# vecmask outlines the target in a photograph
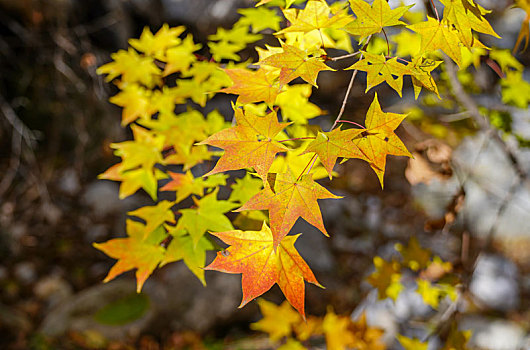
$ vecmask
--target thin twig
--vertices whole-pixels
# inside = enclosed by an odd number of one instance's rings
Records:
[[[356,56],[362,53],[360,52],[362,51],[356,51],[356,52],[340,56],[335,57],[331,57],[328,59],[332,61],[336,61],[340,60],[345,59]]]
[[[508,157],[521,180],[527,181],[528,177],[527,173],[514,153],[508,146],[496,130],[495,131],[484,115],[480,112],[476,103],[465,91],[457,76],[456,66],[447,55],[444,55],[444,60],[449,79],[450,84],[455,98],[467,111],[473,119],[479,126],[482,130],[491,132],[492,138],[497,142]]]

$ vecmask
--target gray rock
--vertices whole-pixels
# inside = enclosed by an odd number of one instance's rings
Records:
[[[63,279],[59,276],[50,275],[52,276],[47,276],[39,280],[35,285],[34,289],[34,294],[42,300],[44,300],[49,308],[53,308],[54,306],[59,304],[63,300],[69,298],[72,294],[72,287]]]
[[[79,178],[76,171],[72,168],[67,168],[62,174],[59,179],[58,186],[61,191],[69,195],[75,195],[79,192],[81,188]]]
[[[488,255],[481,255],[478,260],[471,280],[470,287],[471,292],[479,302],[492,309],[503,311],[509,311],[517,308],[520,301],[519,292],[517,267],[510,261],[500,256]]]
[[[89,207],[96,217],[103,217],[106,215],[111,214],[122,213],[133,208],[138,201],[132,196],[122,200],[118,199],[119,187],[118,183],[109,181],[101,180],[103,181],[96,181],[87,186],[87,187],[81,198],[83,204]]]
[[[293,227],[292,232],[297,233],[303,233],[297,240],[295,245],[301,255],[311,268],[320,271],[324,272],[333,270],[335,266],[335,262],[334,257],[330,250],[330,238],[325,237],[318,229],[299,219]],[[338,238],[334,236],[333,239]]]
[[[521,350],[524,344],[526,335],[523,329],[518,325],[510,321],[495,319],[489,319],[479,316],[464,316],[459,325],[460,329],[472,331],[472,336],[469,343],[470,347],[477,347],[486,350]]]
[[[34,283],[37,277],[37,274],[35,266],[32,262],[22,262],[15,265],[14,269],[14,273],[15,277],[22,283],[25,284],[29,284]]]
[[[125,325],[117,326],[108,326],[97,323],[94,319],[95,313],[103,306],[123,296],[129,295],[135,292],[135,281],[122,279],[105,284],[97,285],[81,292],[63,301],[47,314],[39,328],[39,332],[46,336],[53,337],[61,337],[69,331],[83,332],[88,331],[94,331],[102,335],[107,339],[116,340],[125,339],[132,336],[138,335],[153,319],[156,313],[154,308],[149,308],[145,315],[139,319]]]
[[[112,326],[101,324],[95,321],[94,315],[101,307],[135,292],[137,282],[132,278],[120,278],[105,284],[99,284],[75,295],[61,300],[47,315],[40,326],[39,331],[46,336],[59,338],[70,331],[84,332],[95,331],[110,340],[124,340],[137,335],[149,328],[162,327],[169,330],[191,330],[203,332],[238,313],[246,322],[252,321],[248,310],[256,311],[251,308],[238,309],[241,299],[240,276],[215,272],[208,272],[206,278],[208,284],[205,288],[181,262],[168,265],[147,280],[142,290],[148,297],[150,302],[148,310],[142,317],[127,324]],[[38,288],[41,295],[49,294],[44,285]]]
[[[394,311],[393,301],[389,299],[379,300],[377,298],[377,290],[372,290],[351,314],[351,319],[356,320],[361,316],[363,312],[366,314],[366,320],[368,325],[372,327],[377,327],[383,329],[384,333],[381,340],[387,345],[389,345],[393,343],[397,334],[398,334],[399,329],[396,317]]]

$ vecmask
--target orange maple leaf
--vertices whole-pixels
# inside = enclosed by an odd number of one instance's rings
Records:
[[[247,112],[240,108],[236,108],[235,112],[236,126],[234,127],[222,130],[198,144],[206,144],[225,149],[225,153],[221,157],[214,168],[208,173],[203,176],[206,176],[225,171],[252,167],[262,177],[266,175],[277,153],[286,151],[288,149],[278,142],[273,140],[276,135],[291,123],[279,123],[275,111],[271,112],[263,117]]]
[[[406,115],[393,113],[384,113],[381,109],[376,93],[367,113],[365,123],[367,128],[352,139],[352,143],[362,152],[362,154],[367,156],[371,167],[376,173],[380,181],[382,188],[387,155],[405,156],[412,157],[411,153],[407,150],[404,144],[394,132],[401,122],[405,119]]]
[[[278,68],[281,68],[279,79],[280,87],[299,77],[316,87],[316,80],[320,71],[325,70],[333,70],[333,69],[324,64],[320,58],[321,57],[309,57],[306,51],[305,51],[293,46],[281,43],[283,52],[271,55],[258,63],[271,66]]]
[[[131,269],[136,269],[137,288],[137,292],[140,292],[144,283],[163,259],[165,251],[163,247],[160,246],[160,242],[165,238],[165,230],[157,230],[148,237],[144,237],[145,231],[145,226],[138,222],[127,220],[127,231],[128,237],[124,238],[116,238],[103,243],[93,243],[93,246],[113,258],[118,260],[112,267],[103,282],[109,282],[119,275]]]
[[[369,161],[366,155],[357,147],[352,147],[352,140],[365,130],[363,129],[352,129],[342,130],[338,128],[328,132],[320,132],[315,139],[307,147],[303,153],[308,153],[313,152],[317,154],[320,160],[327,171],[331,180],[334,165],[338,157],[353,158],[363,159]]]
[[[265,188],[259,192],[254,196],[240,208],[235,211],[254,210],[269,210],[270,223],[273,235],[274,246],[277,247],[293,226],[298,218],[303,218],[309,223],[317,228],[327,236],[329,236],[324,226],[317,199],[338,198],[342,198],[331,193],[312,179],[312,174],[303,175],[300,179],[295,179],[291,172],[276,174],[269,174],[269,180],[265,184]]]
[[[224,70],[233,82],[232,86],[219,90],[221,92],[239,95],[237,101],[239,104],[244,104],[263,101],[270,106],[274,104],[276,97],[280,91],[280,87],[275,80],[277,77],[273,72],[269,72],[264,69],[253,70],[243,69],[226,69]]]
[[[212,232],[211,234],[219,238],[225,243],[231,246],[225,250],[217,253],[215,260],[204,269],[209,270],[215,270],[227,273],[242,273],[242,284],[243,298],[239,307],[242,307],[252,300],[269,290],[276,282],[291,305],[305,318],[304,305],[305,291],[304,280],[322,287],[315,277],[310,268],[296,250],[294,244],[299,235],[284,237],[276,250],[273,240],[273,234],[264,221],[261,231],[245,231],[237,230],[222,232]]]

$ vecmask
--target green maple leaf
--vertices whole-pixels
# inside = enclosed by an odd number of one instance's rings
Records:
[[[146,222],[145,231],[144,235],[147,236],[159,227],[166,222],[175,223],[174,215],[171,208],[175,203],[168,201],[162,201],[153,206],[145,206],[130,212],[129,211],[127,215],[139,217]]]
[[[173,238],[166,250],[165,256],[161,262],[160,267],[172,262],[182,260],[194,275],[200,280],[203,285],[206,285],[204,274],[204,269],[206,257],[206,251],[215,249],[214,248],[213,244],[203,235],[195,245],[191,236],[187,234],[185,230],[176,230],[174,229],[169,231]]]
[[[217,187],[214,191],[199,200],[194,197],[193,198],[196,208],[184,209],[179,211],[182,215],[178,221],[176,228],[178,229],[185,230],[189,233],[195,245],[197,245],[200,239],[207,230],[218,231],[232,230],[233,228],[232,224],[230,221],[224,214],[238,206],[239,205],[223,200],[218,200],[217,195],[219,190]]]

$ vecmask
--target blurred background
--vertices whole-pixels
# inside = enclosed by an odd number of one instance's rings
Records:
[[[95,73],[97,67],[110,61],[110,53],[127,48],[127,39],[138,37],[146,25],[154,32],[164,23],[187,26],[197,42],[202,42],[220,26],[228,27],[238,19],[237,8],[254,6],[252,1],[234,0],[88,0],[0,0],[0,349],[140,348],[145,349],[270,348],[265,335],[250,330],[249,324],[261,318],[256,302],[238,309],[241,296],[240,277],[208,271],[206,288],[179,262],[157,270],[145,285],[143,293],[137,296],[132,272],[104,285],[102,281],[114,261],[90,245],[123,235],[126,212],[150,202],[147,195],[139,193],[124,200],[118,200],[118,183],[96,179],[99,174],[118,161],[108,144],[129,139],[129,131],[120,127],[121,109],[106,102],[117,90]],[[426,104],[421,118],[412,118],[398,131],[416,160],[390,157],[383,192],[368,165],[350,161],[330,185],[332,192],[347,196],[341,201],[321,201],[323,215],[331,240],[300,220],[294,229],[305,233],[296,245],[326,290],[307,285],[306,313],[322,316],[330,304],[337,313],[357,316],[365,310],[369,323],[385,329],[389,345],[397,332],[418,335],[419,329],[404,329],[404,324],[432,313],[411,290],[406,290],[395,304],[379,300],[363,279],[373,270],[372,258],[376,255],[390,257],[395,244],[415,235],[421,244],[446,260],[460,262],[455,267],[467,282],[466,292],[474,303],[460,323],[474,330],[472,345],[482,349],[530,349],[530,186],[518,167],[530,172],[530,152],[520,140],[530,140],[530,114],[528,110],[502,105],[499,90],[487,90],[471,97],[489,108],[502,108],[509,116],[513,134],[506,137],[509,153],[484,130],[479,130],[459,115]],[[503,39],[485,43],[499,47],[513,48],[525,11],[511,8],[512,1],[504,0],[476,1],[495,11],[488,19]],[[350,75],[326,72],[319,79],[319,90],[313,90],[312,101],[332,115],[337,115]],[[355,85],[345,114],[354,120],[362,120],[374,94],[364,95],[363,74]],[[384,108],[401,113],[416,105],[410,90],[401,101],[386,86],[377,89]],[[491,72],[476,70],[472,74],[478,84],[491,84]],[[279,304],[284,298],[276,286],[265,297]],[[527,67],[530,62],[528,51],[516,56]],[[215,100],[226,111],[230,96]]]

